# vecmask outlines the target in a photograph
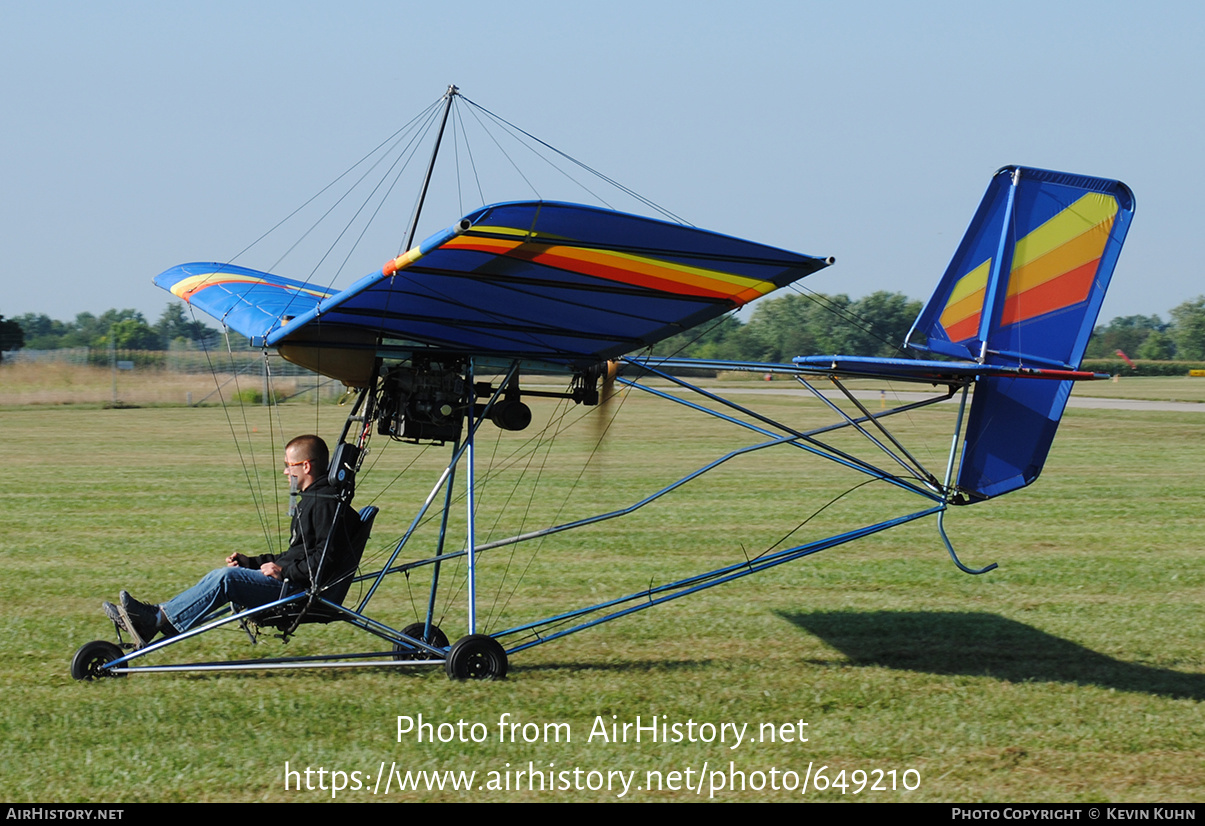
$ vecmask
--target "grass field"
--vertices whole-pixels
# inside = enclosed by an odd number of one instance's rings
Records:
[[[513,656],[510,677],[497,683],[452,683],[439,671],[349,670],[221,675],[148,675],[78,684],[67,673],[72,652],[87,640],[113,637],[98,605],[124,587],[146,599],[164,599],[190,584],[232,550],[259,552],[285,529],[275,480],[283,432],[337,434],[344,411],[332,405],[286,404],[277,427],[260,408],[214,408],[90,409],[25,403],[0,411],[9,476],[2,503],[4,686],[9,708],[1,718],[0,798],[11,801],[329,801],[332,769],[364,779],[386,769],[478,772],[471,791],[391,791],[387,800],[516,801],[616,800],[622,787],[606,788],[607,772],[636,772],[624,800],[705,800],[722,773],[718,800],[1017,801],[1201,801],[1205,762],[1205,574],[1201,572],[1205,451],[1200,414],[1069,411],[1041,481],[1024,491],[949,515],[950,534],[968,564],[1001,564],[983,577],[968,577],[951,566],[929,519]],[[793,542],[918,507],[874,483],[845,494],[861,478],[781,449],[730,462],[710,477],[624,519],[483,557],[481,612],[487,631],[759,553],[826,504]],[[624,505],[748,438],[634,395],[624,401],[603,449],[580,471],[598,435],[586,420],[568,428],[551,452],[518,433],[480,447],[479,463],[497,468],[479,508],[481,539]],[[430,486],[443,453],[398,445],[371,456],[356,501],[382,505],[369,554],[379,560]],[[307,628],[286,645],[268,637],[253,649],[240,631],[221,631],[165,651],[161,662],[303,654],[361,642],[344,627]],[[400,627],[415,618],[426,597],[426,580],[390,579],[373,605],[382,620]],[[914,414],[902,425],[923,445],[921,459],[940,465],[953,412],[943,408]],[[607,742],[595,726],[637,722],[677,724],[697,742]],[[462,572],[451,565],[439,616],[452,639],[464,634]],[[482,724],[445,743],[398,734],[399,715],[427,723]],[[822,420],[815,403],[765,396],[757,405],[799,426]],[[505,715],[518,724],[565,724],[559,741],[500,739],[498,722]],[[845,790],[775,790],[810,767],[853,783]],[[285,765],[324,770],[325,791],[285,790]],[[534,790],[513,772],[531,769],[570,783],[602,788]],[[743,742],[703,742],[701,723],[747,725]],[[264,501],[257,514],[243,467],[257,467]],[[857,789],[858,772],[875,772],[887,790]],[[336,799],[367,802],[383,795],[348,787]],[[420,530],[413,557],[429,552],[435,527]],[[648,789],[648,772],[661,773],[661,789]]]

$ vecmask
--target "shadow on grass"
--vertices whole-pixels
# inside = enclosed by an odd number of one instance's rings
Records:
[[[1205,699],[1205,676],[1123,662],[1009,619],[985,613],[959,612],[879,612],[829,612],[807,613],[779,612],[784,619],[815,635],[850,658],[856,664],[932,673],[995,677],[1015,682],[1034,681],[1064,682],[1197,700]]]

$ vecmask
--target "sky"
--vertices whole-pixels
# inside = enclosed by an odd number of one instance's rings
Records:
[[[996,168],[1018,164],[1120,179],[1136,192],[1136,214],[1101,317],[1160,314],[1205,292],[1189,242],[1197,233],[1192,181],[1204,177],[1205,63],[1205,4],[1182,2],[810,2],[806,0],[545,2],[274,2],[0,2],[0,233],[5,261],[0,316],[42,313],[63,320],[112,308],[135,308],[153,322],[173,298],[150,283],[155,274],[184,261],[230,261],[270,269],[277,253],[246,247],[456,84],[465,96],[698,226],[813,255],[836,257],[836,265],[805,280],[814,291],[860,296],[886,289],[924,300],[936,284]],[[345,287],[398,253],[417,186],[397,214],[382,212],[387,231],[341,258],[334,286]],[[445,193],[427,203],[418,237],[453,223],[463,211],[456,197]],[[312,265],[292,255],[274,273],[305,279]],[[531,198],[521,184],[484,193],[488,202]],[[541,191],[540,196],[583,201],[572,192]]]

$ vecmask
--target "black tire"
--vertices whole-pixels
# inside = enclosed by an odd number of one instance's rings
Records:
[[[71,675],[75,680],[88,681],[104,678],[125,676],[122,674],[116,674],[103,669],[104,666],[124,656],[122,649],[115,644],[104,640],[96,640],[83,645],[75,654],[71,663]]]
[[[423,634],[425,627],[425,623],[414,623],[403,628],[403,634],[422,641],[437,648],[447,648],[449,644],[447,636],[436,626],[432,624],[428,638],[424,638]],[[430,659],[433,655],[421,650],[415,650],[401,644],[395,644],[393,659],[397,661],[420,660]]]
[[[496,680],[505,677],[508,667],[507,655],[500,643],[490,636],[477,634],[464,637],[457,641],[452,647],[445,662],[445,670],[449,678],[459,680],[473,679],[478,680]]]

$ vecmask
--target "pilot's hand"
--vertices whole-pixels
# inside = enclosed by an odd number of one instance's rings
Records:
[[[226,562],[227,567],[249,567],[249,559],[246,555],[236,552],[227,557]]]
[[[280,580],[282,579],[283,570],[280,566],[273,562],[265,562],[260,568],[260,570],[265,576]]]

